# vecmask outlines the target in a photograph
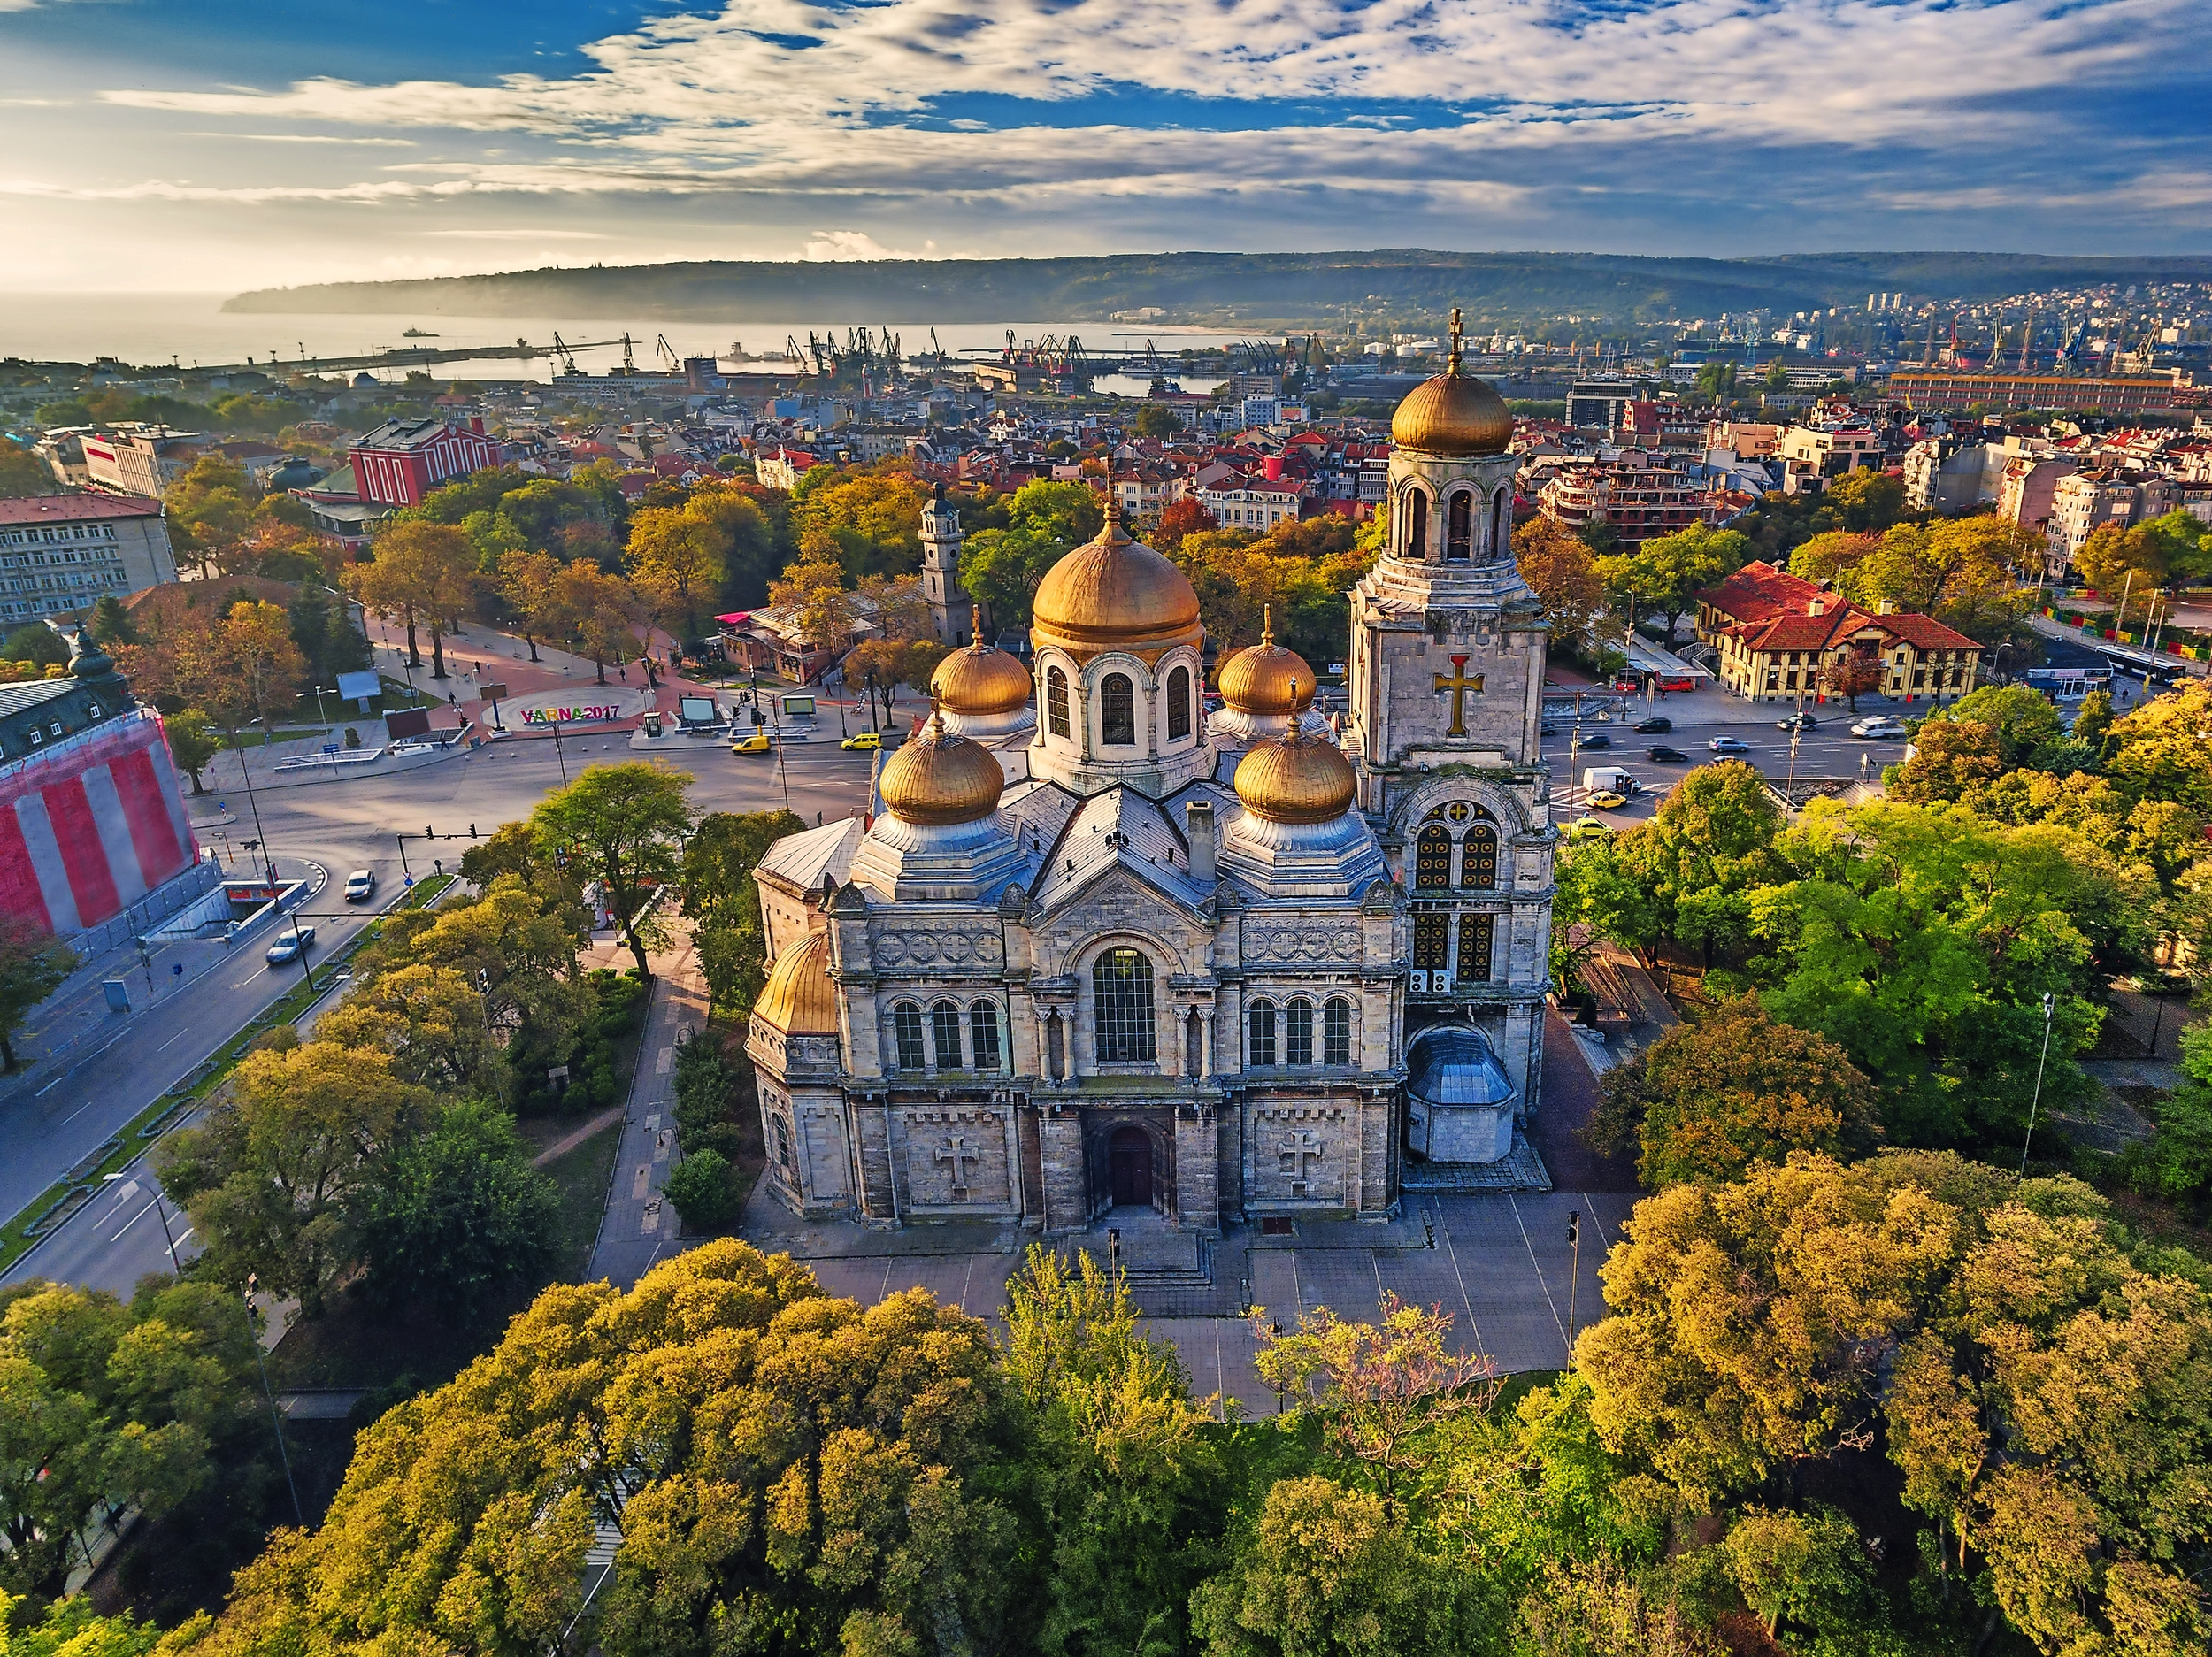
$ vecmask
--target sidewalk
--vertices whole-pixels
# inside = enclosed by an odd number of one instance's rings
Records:
[[[676,948],[650,959],[654,978],[647,1017],[630,1089],[614,1176],[586,1280],[607,1279],[622,1290],[633,1286],[659,1259],[681,1249],[678,1216],[660,1194],[676,1151],[673,1122],[673,1057],[678,1040],[706,1022],[707,989],[687,929]],[[626,951],[618,951],[607,964],[626,964]]]

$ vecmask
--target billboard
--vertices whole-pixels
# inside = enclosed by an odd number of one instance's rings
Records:
[[[682,723],[701,725],[718,723],[719,712],[717,703],[712,698],[685,696],[680,698],[679,714]]]
[[[341,673],[338,677],[337,687],[339,695],[347,699],[364,700],[375,697],[380,694],[381,684],[380,672],[373,670]]]
[[[425,709],[395,710],[385,716],[388,739],[396,740],[427,735],[431,728],[429,710]]]

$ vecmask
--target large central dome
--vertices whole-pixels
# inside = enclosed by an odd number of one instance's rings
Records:
[[[1056,645],[1081,656],[1103,649],[1165,644],[1200,627],[1199,602],[1191,583],[1169,559],[1129,535],[1122,526],[1118,506],[1110,502],[1104,525],[1096,538],[1058,560],[1040,585],[1033,606],[1033,640],[1038,646]]]

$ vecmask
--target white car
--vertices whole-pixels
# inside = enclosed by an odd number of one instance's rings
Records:
[[[1908,733],[1907,729],[1901,722],[1886,717],[1876,716],[1856,721],[1849,728],[1852,735],[1863,739],[1881,740],[1904,738]]]
[[[373,895],[377,886],[377,877],[373,870],[363,869],[353,871],[347,878],[343,891],[344,901],[350,902],[362,902],[369,901]]]
[[[296,930],[288,928],[273,941],[265,953],[265,959],[272,965],[288,963],[296,959],[315,941],[316,929],[311,926],[299,926]]]

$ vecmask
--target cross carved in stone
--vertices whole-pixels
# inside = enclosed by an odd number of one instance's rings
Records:
[[[933,1160],[938,1162],[950,1162],[952,1166],[951,1189],[956,1193],[968,1189],[964,1164],[980,1162],[980,1153],[965,1148],[964,1135],[950,1135],[945,1146],[933,1152]]]
[[[1310,1131],[1302,1130],[1285,1138],[1279,1154],[1286,1165],[1294,1183],[1303,1183],[1307,1178],[1307,1163],[1324,1155],[1324,1144]]]
[[[1449,677],[1439,673],[1433,675],[1435,691],[1440,695],[1448,691],[1451,694],[1451,723],[1447,734],[1455,738],[1467,735],[1464,721],[1464,698],[1470,693],[1481,694],[1484,686],[1484,675],[1467,676],[1464,666],[1470,658],[1467,655],[1455,655],[1450,657],[1455,671]]]

